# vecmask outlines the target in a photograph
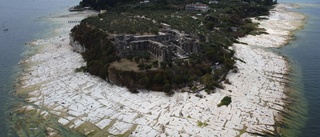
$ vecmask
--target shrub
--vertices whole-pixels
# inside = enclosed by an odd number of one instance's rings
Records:
[[[128,88],[129,92],[136,94],[140,92],[136,89],[137,88],[130,87]]]
[[[166,62],[160,62],[160,66],[164,69],[166,68],[167,64]]]
[[[155,68],[159,67],[158,66],[158,61],[156,60],[157,61],[153,61],[152,63]]]
[[[144,63],[140,63],[138,66],[138,67],[140,70],[144,70],[145,66],[145,64]]]
[[[156,74],[153,79],[154,82],[158,84],[162,84],[164,79],[162,75],[160,74]]]
[[[232,101],[231,102],[231,97],[227,96],[225,96],[217,106],[220,107],[223,105],[224,105],[228,106]]]
[[[170,90],[169,92],[165,92],[166,95],[170,97],[174,95],[175,92]]]
[[[87,69],[86,66],[81,66],[83,67],[77,68],[76,67],[75,72],[83,72]]]
[[[206,122],[197,121],[199,127],[204,127],[208,125]]]
[[[225,83],[231,85],[231,84],[230,80],[226,78],[225,81]]]

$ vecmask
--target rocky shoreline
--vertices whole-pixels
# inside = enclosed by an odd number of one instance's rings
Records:
[[[55,30],[56,36],[32,42],[32,45],[41,47],[36,53],[21,62],[27,65],[17,86],[17,94],[26,94],[25,101],[29,103],[21,105],[19,111],[30,112],[36,111],[38,116],[47,121],[53,120],[52,116],[59,117],[55,121],[67,128],[89,136],[123,135],[140,136],[217,136],[251,136],[268,133],[274,134],[276,121],[279,121],[278,117],[285,106],[284,97],[286,99],[284,79],[288,69],[285,58],[265,49],[279,47],[285,45],[287,41],[291,39],[292,32],[302,27],[304,23],[304,16],[286,9],[295,7],[289,4],[278,4],[267,19],[258,21],[261,28],[265,28],[268,34],[251,35],[238,39],[242,44],[234,44],[235,56],[243,61],[237,61],[238,73],[230,73],[227,77],[231,84],[224,84],[225,89],[219,89],[213,94],[208,95],[205,91],[200,92],[202,99],[191,93],[177,93],[171,97],[167,97],[164,93],[152,92],[141,92],[137,94],[131,94],[127,89],[110,84],[98,78],[82,72],[75,73],[75,69],[86,64],[79,53],[73,52],[69,42],[69,30],[76,24],[68,23],[69,20],[80,20],[86,16],[96,14],[88,11],[52,17],[52,21],[61,23],[61,27]],[[224,96],[232,96],[232,103],[228,106],[216,107]],[[53,126],[49,126],[50,130],[47,136],[61,135],[60,130]]]

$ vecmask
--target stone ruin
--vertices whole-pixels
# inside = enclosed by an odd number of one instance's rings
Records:
[[[177,30],[167,29],[160,30],[158,35],[134,35],[130,34],[116,35],[113,36],[117,51],[117,55],[123,58],[130,56],[136,56],[143,53],[148,52],[152,55],[157,58],[159,62],[167,61],[171,61],[175,59],[180,59],[187,58],[191,54],[200,52],[199,39],[198,37],[190,34],[186,34]],[[70,34],[70,44],[75,52],[83,53],[86,49],[81,44],[74,40]]]
[[[124,58],[130,55],[135,56],[140,54],[144,52],[148,52],[157,58],[159,62],[172,60],[182,58],[187,58],[191,54],[200,52],[199,39],[198,37],[175,30],[169,29],[160,30],[158,35],[136,35],[128,34],[118,35],[114,35],[114,41],[116,45],[117,55]]]

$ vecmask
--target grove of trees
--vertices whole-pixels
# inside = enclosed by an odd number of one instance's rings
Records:
[[[219,83],[224,80],[225,76],[232,70],[236,70],[234,55],[234,51],[229,49],[232,44],[237,42],[237,38],[242,37],[248,34],[255,34],[266,33],[261,29],[257,28],[258,24],[251,22],[249,18],[264,15],[268,15],[271,8],[275,1],[269,0],[222,0],[217,4],[210,5],[210,12],[188,12],[183,10],[184,5],[196,1],[190,0],[150,0],[150,4],[140,4],[141,0],[81,0],[80,6],[89,6],[97,10],[102,9],[111,9],[108,12],[95,17],[90,17],[82,21],[81,24],[72,29],[72,36],[83,45],[87,50],[82,54],[88,65],[84,69],[91,74],[96,75],[104,79],[109,78],[108,70],[111,63],[120,59],[116,54],[116,49],[109,37],[108,39],[109,34],[157,34],[161,27],[161,23],[169,24],[173,28],[193,35],[199,38],[200,42],[201,52],[196,54],[191,54],[188,59],[182,60],[170,60],[166,62],[161,62],[145,63],[140,60],[149,60],[151,55],[131,56],[126,57],[130,60],[137,62],[137,65],[140,70],[139,72],[125,72],[118,70],[112,70],[117,74],[116,76],[126,77],[126,79],[117,79],[124,85],[131,89],[142,88],[157,90],[161,90],[171,94],[170,90],[188,86],[192,88],[195,81],[200,82],[204,85],[206,89],[223,88]],[[210,0],[202,0],[204,4]]]

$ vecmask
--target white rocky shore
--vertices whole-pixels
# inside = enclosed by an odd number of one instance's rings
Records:
[[[294,6],[287,4],[279,4],[271,13],[267,20],[260,21],[260,27],[264,27],[269,34],[265,34],[254,36],[249,35],[238,40],[248,44],[234,44],[233,47],[236,52],[235,56],[246,63],[237,61],[238,73],[230,73],[227,77],[232,84],[225,84],[225,89],[219,89],[216,93],[209,95],[204,92],[199,92],[205,97],[199,98],[190,93],[177,93],[172,97],[168,97],[162,93],[152,92],[141,92],[137,94],[132,94],[125,88],[110,84],[98,78],[82,72],[75,73],[75,69],[86,64],[79,53],[73,52],[69,43],[69,30],[76,24],[67,22],[77,20],[94,13],[70,13],[52,18],[55,23],[61,23],[62,27],[55,30],[56,35],[47,39],[43,39],[32,42],[33,46],[39,46],[37,53],[22,61],[26,67],[20,79],[20,84],[17,90],[17,94],[28,93],[26,100],[40,108],[29,105],[21,107],[26,111],[37,110],[40,116],[48,119],[52,115],[56,115],[60,118],[58,122],[67,127],[91,136],[101,136],[125,134],[131,136],[141,136],[145,137],[164,136],[221,136],[225,137],[244,136],[255,136],[249,133],[260,133],[264,131],[274,131],[274,125],[284,105],[283,98],[285,98],[284,74],[287,73],[287,64],[283,57],[264,49],[268,47],[278,47],[284,45],[290,37],[290,33],[303,25],[305,16],[285,10]],[[224,96],[232,96],[232,103],[228,106],[216,107]],[[58,135],[53,130],[50,135]]]

